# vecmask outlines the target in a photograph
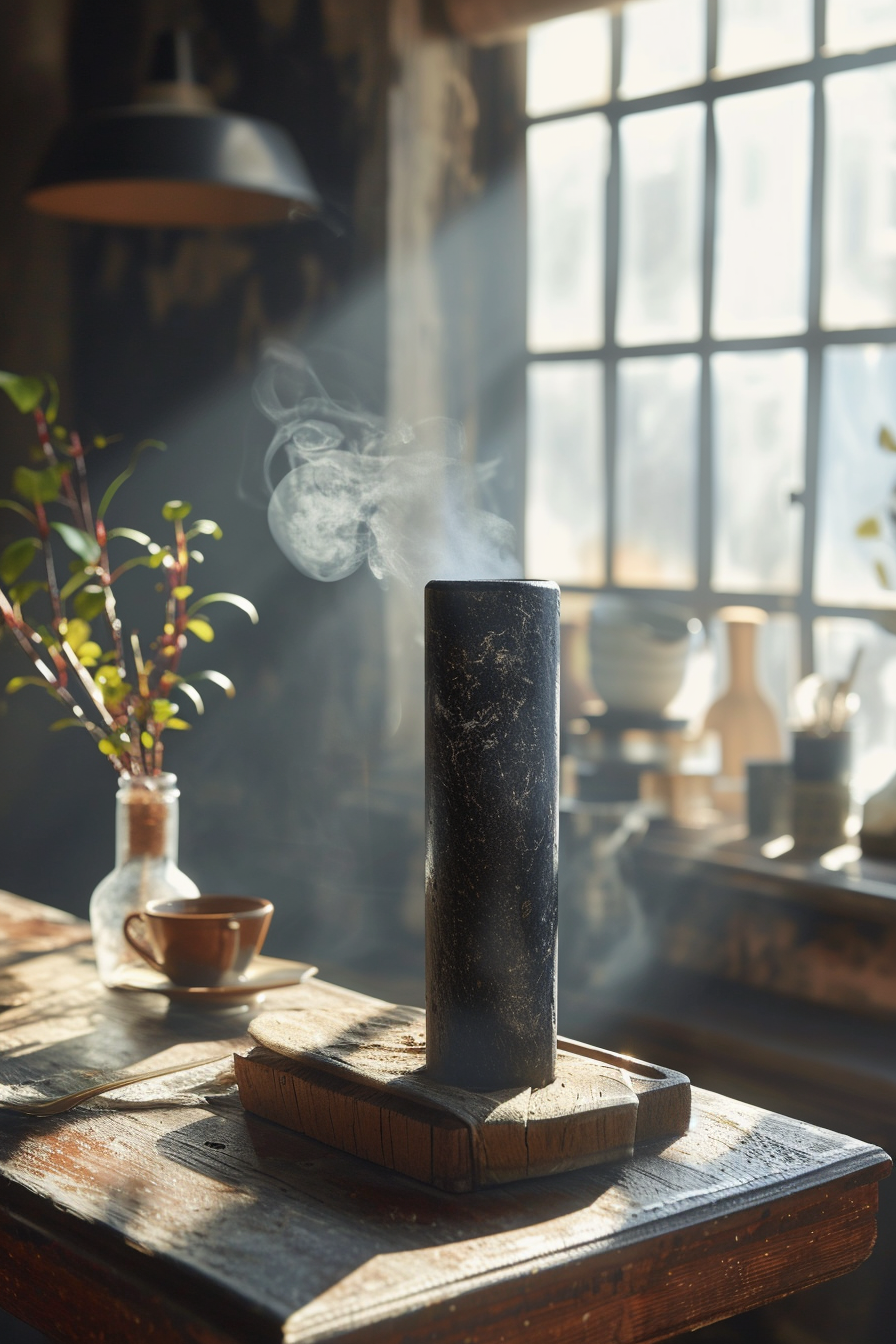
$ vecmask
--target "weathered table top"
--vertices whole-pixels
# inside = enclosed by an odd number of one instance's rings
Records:
[[[425,1340],[492,1344],[526,1337],[551,1341],[658,1340],[847,1272],[867,1257],[874,1243],[877,1183],[891,1169],[887,1154],[870,1145],[695,1089],[693,1130],[679,1140],[642,1149],[632,1161],[461,1196],[441,1194],[243,1113],[230,1092],[211,1093],[209,1070],[193,1075],[108,1096],[50,1121],[0,1114],[0,1304],[60,1340],[212,1342]],[[86,926],[48,908],[0,894],[0,1086],[81,1070],[119,1069],[149,1059],[204,1058],[248,1041],[234,1018],[166,1018],[164,999],[106,994],[96,982]],[[331,984],[312,983],[268,995],[267,1009],[365,1001]]]

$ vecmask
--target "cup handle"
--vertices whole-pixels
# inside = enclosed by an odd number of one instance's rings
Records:
[[[230,936],[231,946],[229,952],[228,962],[225,973],[230,974],[233,970],[238,957],[240,946],[240,925],[238,921],[234,920],[229,920],[225,930]]]
[[[126,917],[123,926],[123,931],[125,939],[144,961],[148,963],[152,968],[164,974],[164,970],[162,966],[153,956],[149,949],[132,931],[131,924],[137,921],[143,922],[142,912],[133,912]]]

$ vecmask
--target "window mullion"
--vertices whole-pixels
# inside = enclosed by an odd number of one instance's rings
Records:
[[[716,142],[712,100],[706,100],[702,268],[701,371],[697,488],[697,591],[701,606],[708,611],[710,603],[714,515],[712,445],[712,398],[710,368],[712,300],[715,230],[716,179]],[[708,0],[707,21],[707,70],[711,72],[716,62],[718,15],[717,0]]]
[[[620,187],[621,179],[619,118],[616,114],[619,82],[621,74],[622,18],[618,12],[612,18],[611,104],[608,110],[611,132],[610,166],[607,181],[606,222],[605,230],[606,246],[604,358],[604,448],[606,521],[605,544],[605,573],[607,586],[614,583],[614,557],[616,534],[616,454],[617,432],[617,350],[615,338],[619,266],[620,209]]]
[[[806,424],[802,574],[799,604],[801,632],[801,656],[802,674],[807,675],[814,668],[813,618],[815,614],[814,593],[814,569],[818,508],[820,430],[824,342],[820,319],[822,272],[825,129],[824,91],[821,73],[817,71],[813,79],[813,127],[808,300],[808,346]],[[815,0],[815,30],[816,54],[821,50],[824,40],[825,0]]]

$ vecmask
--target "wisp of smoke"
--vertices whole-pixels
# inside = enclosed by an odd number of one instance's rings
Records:
[[[376,578],[417,586],[431,579],[512,578],[522,572],[514,554],[514,527],[497,515],[477,507],[476,495],[495,468],[465,462],[461,426],[444,419],[429,420],[413,428],[403,422],[393,426],[357,407],[332,400],[301,351],[279,343],[268,349],[253,391],[256,406],[277,426],[264,458],[264,477],[269,495],[268,516],[272,535],[285,555],[302,572],[321,581],[338,581],[367,561]]]

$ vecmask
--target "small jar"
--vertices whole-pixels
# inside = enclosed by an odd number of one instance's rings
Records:
[[[808,732],[796,732],[793,736],[793,753],[792,831],[795,852],[808,855],[841,846],[846,841],[846,827],[850,811],[850,770],[851,736],[847,730],[822,736]]]
[[[112,984],[123,966],[139,959],[122,935],[125,916],[142,909],[152,900],[175,898],[199,898],[199,888],[178,868],[178,800],[180,795],[175,774],[153,776],[120,776],[116,809],[116,864],[114,870],[98,884],[90,900],[90,920],[98,972],[104,984]]]

